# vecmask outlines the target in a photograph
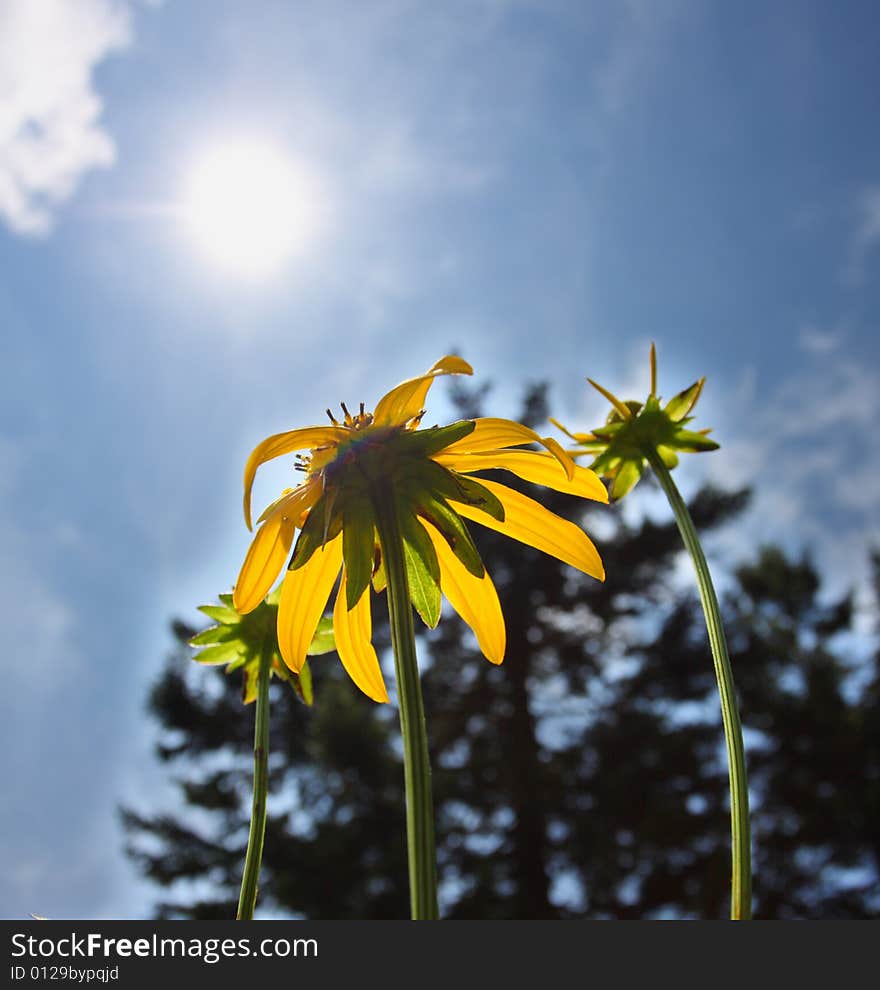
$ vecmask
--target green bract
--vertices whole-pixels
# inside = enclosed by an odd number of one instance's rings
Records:
[[[686,428],[693,418],[688,414],[694,409],[706,379],[702,378],[672,398],[663,407],[656,393],[656,353],[653,343],[650,354],[651,370],[651,392],[645,402],[622,401],[591,379],[586,380],[613,404],[604,426],[596,428],[590,433],[572,433],[554,419],[554,424],[580,445],[572,454],[591,453],[595,458],[589,466],[596,473],[612,481],[611,500],[620,500],[634,487],[643,473],[651,452],[656,451],[666,467],[672,469],[678,464],[678,454],[704,452],[718,449],[720,444],[708,438],[709,430],[693,431]]]
[[[194,659],[199,663],[215,665],[225,664],[227,674],[240,668],[243,673],[242,701],[246,705],[256,700],[261,652],[266,648],[272,651],[271,673],[288,683],[305,704],[311,705],[313,701],[310,669],[306,663],[298,675],[289,670],[281,660],[276,635],[279,588],[267,596],[253,611],[243,615],[234,608],[231,594],[218,595],[220,604],[199,606],[199,610],[218,623],[193,636],[189,644],[197,649]],[[332,621],[329,617],[320,621],[308,651],[309,655],[323,654],[335,650]]]
[[[359,601],[374,573],[378,552],[372,490],[380,482],[395,503],[401,523],[409,588],[414,607],[430,629],[436,626],[440,616],[440,568],[433,542],[417,517],[425,519],[443,535],[454,553],[469,572],[481,579],[485,570],[473,540],[450,501],[477,507],[502,522],[505,512],[499,500],[480,483],[437,464],[431,457],[475,432],[475,421],[459,421],[448,426],[414,430],[384,427],[369,429],[339,447],[336,462],[324,468],[323,489],[301,530],[289,567],[295,570],[307,564],[317,550],[342,533],[342,551],[347,574],[346,601],[349,611]]]

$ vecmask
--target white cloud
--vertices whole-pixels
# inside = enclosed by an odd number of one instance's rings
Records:
[[[844,273],[846,280],[850,282],[859,283],[863,280],[868,256],[876,247],[880,246],[880,185],[864,188],[858,198],[856,209],[856,225],[852,240],[849,261]]]
[[[838,349],[842,341],[842,333],[837,327],[829,330],[824,330],[812,325],[806,325],[798,332],[798,344],[807,352],[818,355],[827,354]]]
[[[711,563],[724,561],[728,566],[751,559],[760,543],[780,544],[795,557],[808,550],[821,573],[825,595],[838,595],[853,587],[863,595],[871,581],[868,547],[880,545],[880,435],[873,427],[880,417],[880,370],[845,347],[842,330],[821,331],[809,326],[800,332],[796,343],[811,356],[806,368],[768,386],[757,368],[746,368],[729,384],[710,378],[697,408],[695,427],[711,426],[722,450],[707,456],[683,456],[675,477],[685,497],[691,497],[707,479],[726,491],[750,486],[753,498],[745,513],[709,537],[707,551]],[[644,339],[627,348],[617,369],[592,375],[622,398],[641,398],[649,391],[648,342]],[[641,518],[668,519],[668,506],[662,493],[647,484],[638,488],[638,497],[623,500],[618,510],[629,524],[636,525]],[[574,413],[556,413],[569,428],[583,429],[600,423],[609,403],[585,388]],[[666,398],[692,381],[693,369],[684,367],[660,347],[658,351],[658,390]],[[693,581],[689,563],[682,557],[678,573],[684,580]],[[721,582],[726,568],[719,566],[714,578]]]
[[[645,82],[645,78],[656,66],[657,60],[663,49],[666,34],[675,24],[682,11],[681,4],[677,2],[657,4],[647,0],[625,0],[615,8],[615,25],[604,61],[600,62],[596,75],[598,106],[604,114],[618,118],[638,95]]]
[[[815,365],[779,384],[771,395],[756,393],[749,403],[730,396],[703,396],[700,420],[717,426],[716,435],[722,444],[720,453],[700,460],[702,468],[722,487],[753,486],[753,500],[749,512],[721,542],[737,558],[760,542],[782,543],[793,553],[809,550],[826,582],[826,592],[833,594],[858,584],[866,586],[870,578],[867,547],[880,544],[880,436],[873,427],[880,415],[880,374],[868,363],[858,361],[854,355],[814,347]]]
[[[131,37],[131,9],[125,0],[5,0],[0,6],[0,139],[0,216],[15,233],[33,236],[45,235],[51,230],[55,208],[72,195],[84,173],[94,168],[111,166],[116,156],[112,137],[99,125],[102,106],[91,79],[94,69],[107,56],[126,47]]]

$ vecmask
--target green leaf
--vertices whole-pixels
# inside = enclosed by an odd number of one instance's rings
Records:
[[[443,499],[433,498],[420,508],[419,514],[428,521],[440,532],[455,554],[471,574],[478,578],[483,578],[485,570],[478,551],[463,521],[453,509]]]
[[[230,609],[234,611],[233,599],[233,595],[230,593],[222,593],[218,595],[219,600]]]
[[[349,610],[354,607],[369,584],[372,575],[375,549],[374,516],[371,503],[368,498],[358,499],[348,498],[344,504],[342,537],[343,543],[343,556],[346,578],[346,605]]]
[[[198,651],[193,658],[196,662],[203,664],[224,664],[236,660],[244,652],[244,647],[240,640],[236,639],[230,642],[212,645]]]
[[[411,602],[426,625],[430,628],[435,628],[440,618],[440,570],[436,552],[425,529],[415,516],[398,508]]]
[[[679,422],[687,415],[697,402],[706,379],[702,378],[689,387],[676,395],[667,404],[664,411],[673,422]]]
[[[307,650],[307,654],[312,656],[325,654],[331,652],[336,649],[332,616],[325,616],[320,619],[315,633]]]

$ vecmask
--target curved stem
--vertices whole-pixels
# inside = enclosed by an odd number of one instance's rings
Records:
[[[736,699],[735,686],[717,599],[706,559],[688,509],[669,472],[656,450],[648,449],[645,453],[670,503],[684,543],[693,561],[717,679],[727,751],[731,803],[732,869],[731,920],[747,920],[751,918],[751,849],[748,784],[741,722]]]
[[[407,842],[412,920],[436,920],[439,916],[437,893],[436,864],[430,760],[416,651],[413,618],[402,538],[393,490],[386,484],[376,483],[373,488],[373,502],[386,577],[388,606],[404,754]]]
[[[252,809],[247,850],[236,920],[252,920],[256,903],[265,832],[268,785],[269,731],[269,687],[273,650],[271,639],[263,647],[260,657],[256,706],[254,746],[254,779]]]

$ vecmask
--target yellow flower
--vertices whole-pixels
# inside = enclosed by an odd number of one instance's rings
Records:
[[[328,410],[331,425],[308,427],[270,436],[252,451],[244,471],[244,514],[251,529],[251,489],[259,466],[281,455],[308,450],[297,458],[306,478],[297,488],[287,490],[264,511],[233,591],[235,609],[242,614],[258,607],[288,560],[296,530],[300,531],[281,589],[277,623],[278,641],[283,660],[298,673],[338,577],[340,581],[332,612],[337,654],[356,685],[373,700],[384,702],[389,698],[371,639],[370,583],[380,592],[386,583],[377,533],[376,500],[391,500],[401,529],[411,601],[427,625],[433,628],[439,619],[441,592],[472,630],[486,659],[501,664],[507,643],[499,598],[463,520],[470,519],[554,556],[601,581],[605,575],[596,547],[578,526],[555,515],[534,500],[495,481],[469,477],[472,472],[504,468],[526,481],[607,503],[606,489],[592,471],[576,465],[557,442],[511,420],[492,418],[459,421],[448,426],[420,429],[425,398],[437,375],[473,373],[469,364],[451,354],[438,361],[427,373],[401,383],[380,399],[372,414],[361,409],[353,415],[343,406],[344,419],[338,422]],[[544,451],[518,448],[539,442]]]

